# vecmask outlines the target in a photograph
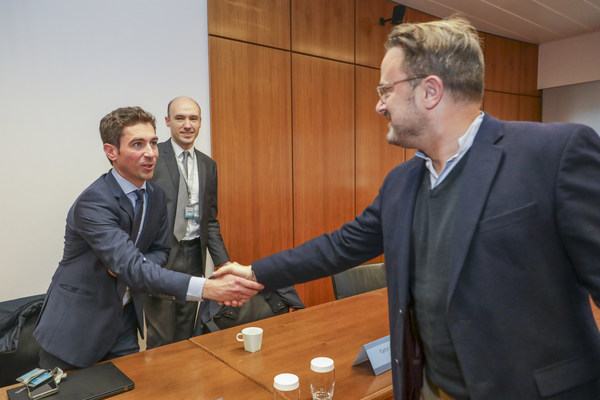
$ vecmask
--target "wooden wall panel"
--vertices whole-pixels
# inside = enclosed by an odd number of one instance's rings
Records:
[[[520,47],[519,42],[490,34],[485,34],[485,50],[484,52],[486,72],[485,77],[485,88],[489,90],[510,93],[519,93],[520,78]]]
[[[519,107],[518,120],[523,121],[528,121],[541,122],[542,105],[542,101],[541,97],[531,96],[519,95]]]
[[[415,152],[416,154],[417,149],[412,149],[406,148],[405,151],[405,160],[409,160],[414,157],[415,157]]]
[[[356,71],[356,207],[355,214],[360,214],[365,207],[372,203],[380,188],[386,175],[396,166],[405,160],[404,148],[388,144],[386,140],[389,120],[375,111],[375,106],[379,98],[375,89],[379,82],[380,70],[357,66]]]
[[[337,0],[333,1],[313,0],[291,0],[292,40],[292,50],[296,52],[319,56],[347,62],[354,62],[354,0]]]
[[[208,0],[208,26],[209,34],[286,49],[290,49],[290,0]]]
[[[388,1],[356,0],[356,27],[355,31],[356,49],[355,60],[356,64],[379,68],[385,52],[384,46],[388,36],[394,26],[389,20],[382,27],[378,22],[380,18],[388,19],[391,18],[395,4]]]
[[[484,95],[483,110],[495,118],[505,120],[518,120],[519,114],[519,95],[496,92],[485,90]]]
[[[485,56],[486,40],[486,33],[478,31],[478,33],[480,40],[480,45],[484,55],[484,66],[486,62],[485,60]]]
[[[441,19],[434,16],[411,8],[407,8],[405,15],[405,22],[415,23],[435,21]]]
[[[212,153],[219,166],[219,215],[225,241],[233,259],[245,263],[294,246],[322,233],[336,229],[359,213],[374,199],[385,175],[397,164],[414,156],[415,150],[394,147],[386,143],[387,120],[375,112],[377,97],[374,89],[379,79],[379,67],[387,34],[392,28],[389,22],[381,28],[379,18],[390,18],[395,3],[384,0],[208,0],[212,133]],[[496,118],[534,120],[539,116],[541,100],[537,85],[537,46],[482,33],[486,58],[486,86],[484,109]],[[330,278],[297,286],[300,296],[308,306],[333,300]],[[405,21],[425,23],[439,18],[407,8]]]
[[[388,143],[386,139],[389,120],[375,111],[375,106],[379,98],[374,88],[379,84],[380,70],[357,66],[356,71],[356,203],[355,214],[360,214],[367,206],[371,204],[377,195],[385,177],[394,167],[405,161],[405,149]],[[382,255],[367,262],[384,262],[384,256]]]
[[[223,236],[232,259],[244,263],[250,263],[257,259],[293,246],[291,110],[291,73],[289,52],[213,37],[209,37],[210,63],[211,121],[212,156],[218,162],[219,186],[219,217]]]
[[[520,42],[520,71],[519,78],[520,76],[519,87],[519,94],[541,97],[541,90],[537,89],[538,54],[538,45]]]
[[[332,231],[353,218],[355,202],[354,195],[354,67],[348,64],[304,55],[292,54],[292,69],[293,151],[294,201],[294,244],[298,245],[320,234]],[[330,279],[328,278],[297,286],[301,299],[309,306],[334,299]]]

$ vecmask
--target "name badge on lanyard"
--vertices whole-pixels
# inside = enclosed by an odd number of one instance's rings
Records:
[[[185,219],[191,219],[195,218],[195,207],[191,206],[186,206],[185,209]]]

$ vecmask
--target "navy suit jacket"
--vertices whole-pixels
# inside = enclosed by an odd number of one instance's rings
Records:
[[[99,361],[108,353],[120,331],[123,297],[126,287],[130,287],[140,323],[142,310],[140,292],[169,297],[181,302],[185,302],[190,276],[162,268],[168,258],[168,250],[166,246],[167,224],[165,195],[161,188],[147,182],[148,201],[143,228],[136,245],[129,239],[133,221],[133,206],[110,172],[101,176],[78,197],[67,216],[63,257],[54,275],[46,296],[46,300],[34,334],[41,347],[49,353],[77,367],[86,367]],[[108,273],[110,269],[117,277]]]
[[[194,269],[183,271],[195,275],[201,275],[204,271],[206,260],[206,249],[208,248],[215,265],[219,265],[229,260],[229,256],[225,247],[220,231],[220,226],[217,216],[218,212],[217,179],[217,169],[216,162],[209,157],[199,151],[194,149],[197,162],[200,196],[199,200],[200,218],[200,240],[202,252],[202,265]],[[159,156],[152,181],[160,185],[166,192],[167,210],[169,218],[168,241],[171,252],[166,267],[170,269],[178,249],[178,242],[174,234],[174,223],[177,207],[177,203],[179,192],[180,172],[170,139],[158,144]]]
[[[452,244],[451,270],[445,314],[458,359],[472,400],[507,399],[600,399],[600,335],[592,314],[589,294],[597,305],[600,300],[600,138],[591,128],[575,124],[547,124],[499,121],[486,115],[472,146],[463,174],[461,192]],[[407,312],[410,305],[409,284],[412,251],[411,232],[417,191],[426,171],[423,160],[414,158],[395,168],[386,178],[376,199],[362,214],[336,231],[316,238],[296,248],[272,255],[252,264],[257,278],[267,290],[323,277],[349,268],[384,253],[387,273],[394,395],[401,400],[405,391],[403,342]]]

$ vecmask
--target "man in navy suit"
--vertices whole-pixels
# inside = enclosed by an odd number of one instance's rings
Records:
[[[420,149],[416,157],[396,167],[387,176],[374,202],[359,216],[336,231],[311,240],[294,249],[284,251],[254,262],[250,268],[233,264],[222,268],[215,275],[231,272],[261,281],[267,290],[315,279],[342,271],[384,253],[388,285],[394,399],[417,399],[422,381],[425,399],[509,399],[600,400],[600,335],[592,314],[589,295],[598,306],[600,298],[600,138],[591,128],[576,124],[547,124],[500,121],[480,112],[484,80],[484,63],[477,33],[465,19],[456,18],[428,23],[397,25],[389,36],[382,65],[377,111],[390,120],[387,139],[391,144]],[[421,351],[409,346],[413,311],[424,358],[425,380],[419,378],[420,368],[408,357]]]
[[[246,279],[222,281],[218,279],[209,280],[162,268],[168,259],[166,199],[163,189],[147,181],[152,178],[158,154],[154,117],[137,106],[118,109],[106,115],[99,125],[105,153],[113,168],[94,182],[76,199],[67,216],[63,257],[52,279],[34,335],[41,346],[40,363],[41,368],[60,367],[64,369],[89,366],[99,361],[139,351],[136,333],[142,322],[143,300],[142,293],[148,293],[178,302],[197,301],[208,298],[241,304],[263,287]]]

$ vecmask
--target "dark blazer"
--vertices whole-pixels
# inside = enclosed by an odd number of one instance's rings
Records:
[[[131,289],[140,323],[142,309],[139,294],[141,292],[162,296],[168,295],[180,302],[185,302],[190,276],[161,268],[167,261],[166,233],[167,225],[165,197],[162,189],[147,181],[148,202],[143,228],[136,246],[129,238],[133,222],[133,206],[110,172],[101,176],[79,196],[69,211],[66,224],[64,253],[47,293],[43,310],[33,335],[47,352],[75,366],[85,367],[100,361],[111,348],[120,330],[123,297],[127,285]],[[109,268],[117,277],[109,274]]]
[[[198,169],[200,200],[199,198],[199,207],[201,215],[200,224],[200,238],[202,250],[202,271],[184,271],[198,276],[203,271],[206,261],[206,249],[207,247],[216,266],[230,260],[220,233],[220,226],[217,217],[218,212],[217,189],[217,167],[215,161],[199,151],[195,150]],[[167,202],[168,221],[168,241],[171,252],[166,267],[170,269],[178,249],[178,242],[173,233],[179,188],[180,174],[176,159],[170,139],[158,144],[159,156],[152,181],[158,184],[165,190]]]
[[[498,121],[486,115],[472,146],[463,175],[450,263],[449,292],[445,312],[450,332],[472,400],[507,399],[600,399],[600,335],[591,311],[589,294],[597,305],[600,300],[600,138],[591,128],[574,124],[548,124]],[[384,253],[387,273],[394,390],[395,398],[400,400],[405,389],[403,379],[403,337],[409,301],[409,274],[412,253],[411,232],[417,191],[426,171],[423,160],[414,158],[397,167],[387,176],[375,201],[359,216],[336,231],[316,238],[294,249],[276,254],[253,263],[255,274],[266,290],[306,281],[339,272]]]

